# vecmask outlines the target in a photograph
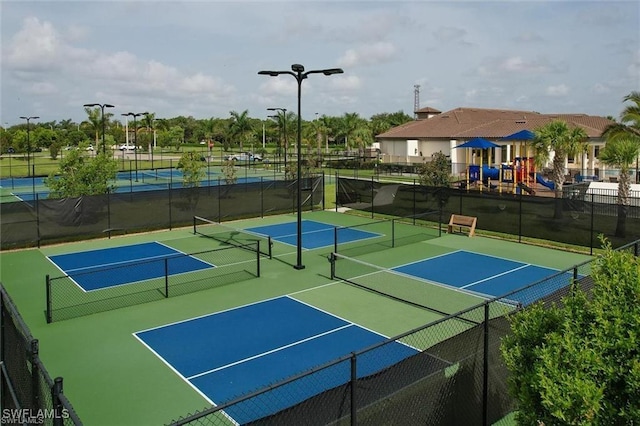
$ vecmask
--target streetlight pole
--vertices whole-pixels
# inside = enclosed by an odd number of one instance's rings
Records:
[[[137,152],[138,148],[137,141],[137,127],[136,120],[138,116],[142,116],[150,114],[148,112],[138,113],[129,112],[127,113],[120,114],[123,116],[129,116],[133,117],[134,123],[134,148],[135,170],[135,181],[138,182],[138,169]]]
[[[301,161],[301,91],[302,81],[307,78],[309,74],[321,73],[327,76],[335,74],[340,74],[344,72],[341,68],[336,68],[305,71],[304,65],[298,64],[293,64],[290,71],[259,71],[258,75],[266,75],[276,77],[283,74],[291,75],[296,79],[298,87],[297,98],[298,117],[297,118],[297,261],[293,268],[300,270],[305,267],[302,263],[302,212]]]
[[[281,170],[280,165],[281,167],[280,160],[281,156],[281,152],[280,148],[282,144],[282,126],[280,126],[280,116],[278,115],[269,115],[266,117],[276,120],[276,124],[278,125],[278,147],[277,154],[278,158],[277,165],[277,171]]]
[[[38,119],[41,117],[37,116],[22,116],[19,118],[26,120],[27,122],[27,176],[30,176],[31,169],[30,162],[30,155],[31,150],[30,141],[30,120],[33,119]]]
[[[107,108],[114,108],[114,105],[109,104],[105,104],[94,103],[90,104],[85,104],[82,106],[87,107],[99,107],[101,108],[102,130],[102,148],[103,154],[106,154],[105,132],[105,118],[104,109]]]
[[[287,150],[288,142],[286,126],[287,119],[286,116],[287,108],[282,108],[277,107],[273,108],[267,108],[268,111],[277,111],[279,117],[281,111],[282,113],[283,130],[284,136],[284,159],[285,175],[285,179],[287,172]]]

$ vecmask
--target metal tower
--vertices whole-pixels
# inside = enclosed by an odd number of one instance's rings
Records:
[[[414,119],[418,118],[417,117],[417,112],[420,108],[419,94],[420,92],[420,85],[414,85]]]

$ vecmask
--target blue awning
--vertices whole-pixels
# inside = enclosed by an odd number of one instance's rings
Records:
[[[474,148],[485,149],[499,147],[501,146],[486,139],[481,138],[477,137],[479,138],[474,138],[462,144],[455,147],[456,148]]]
[[[504,137],[500,140],[522,141],[533,140],[535,136],[536,135],[532,132],[528,130],[522,130],[507,136]]]

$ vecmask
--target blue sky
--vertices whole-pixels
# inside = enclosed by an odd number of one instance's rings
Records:
[[[336,116],[354,112],[366,118],[378,113],[401,111],[412,115],[414,103],[414,85],[420,85],[420,107],[430,106],[444,111],[458,107],[506,108],[537,111],[543,113],[582,113],[618,117],[624,106],[622,98],[633,90],[640,90],[640,1],[252,1],[0,1],[1,28],[0,125],[20,123],[19,115],[38,115],[42,121],[85,118],[83,103],[114,103],[114,113],[150,111],[159,118],[191,115],[196,118],[229,117],[229,112],[248,110],[251,117],[266,118],[268,107],[297,108],[297,84],[292,76],[271,77],[257,75],[258,70],[288,70],[293,63],[303,64],[307,70],[342,67],[345,74],[332,76],[312,75],[302,83],[302,117],[310,121],[316,113]]]

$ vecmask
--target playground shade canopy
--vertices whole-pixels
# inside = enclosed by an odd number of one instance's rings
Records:
[[[486,139],[477,137],[455,147],[456,148],[471,148],[486,149],[490,148],[499,147],[500,145],[494,143]]]
[[[525,129],[504,137],[500,140],[507,141],[522,141],[533,140],[535,136],[535,134],[529,130]]]

